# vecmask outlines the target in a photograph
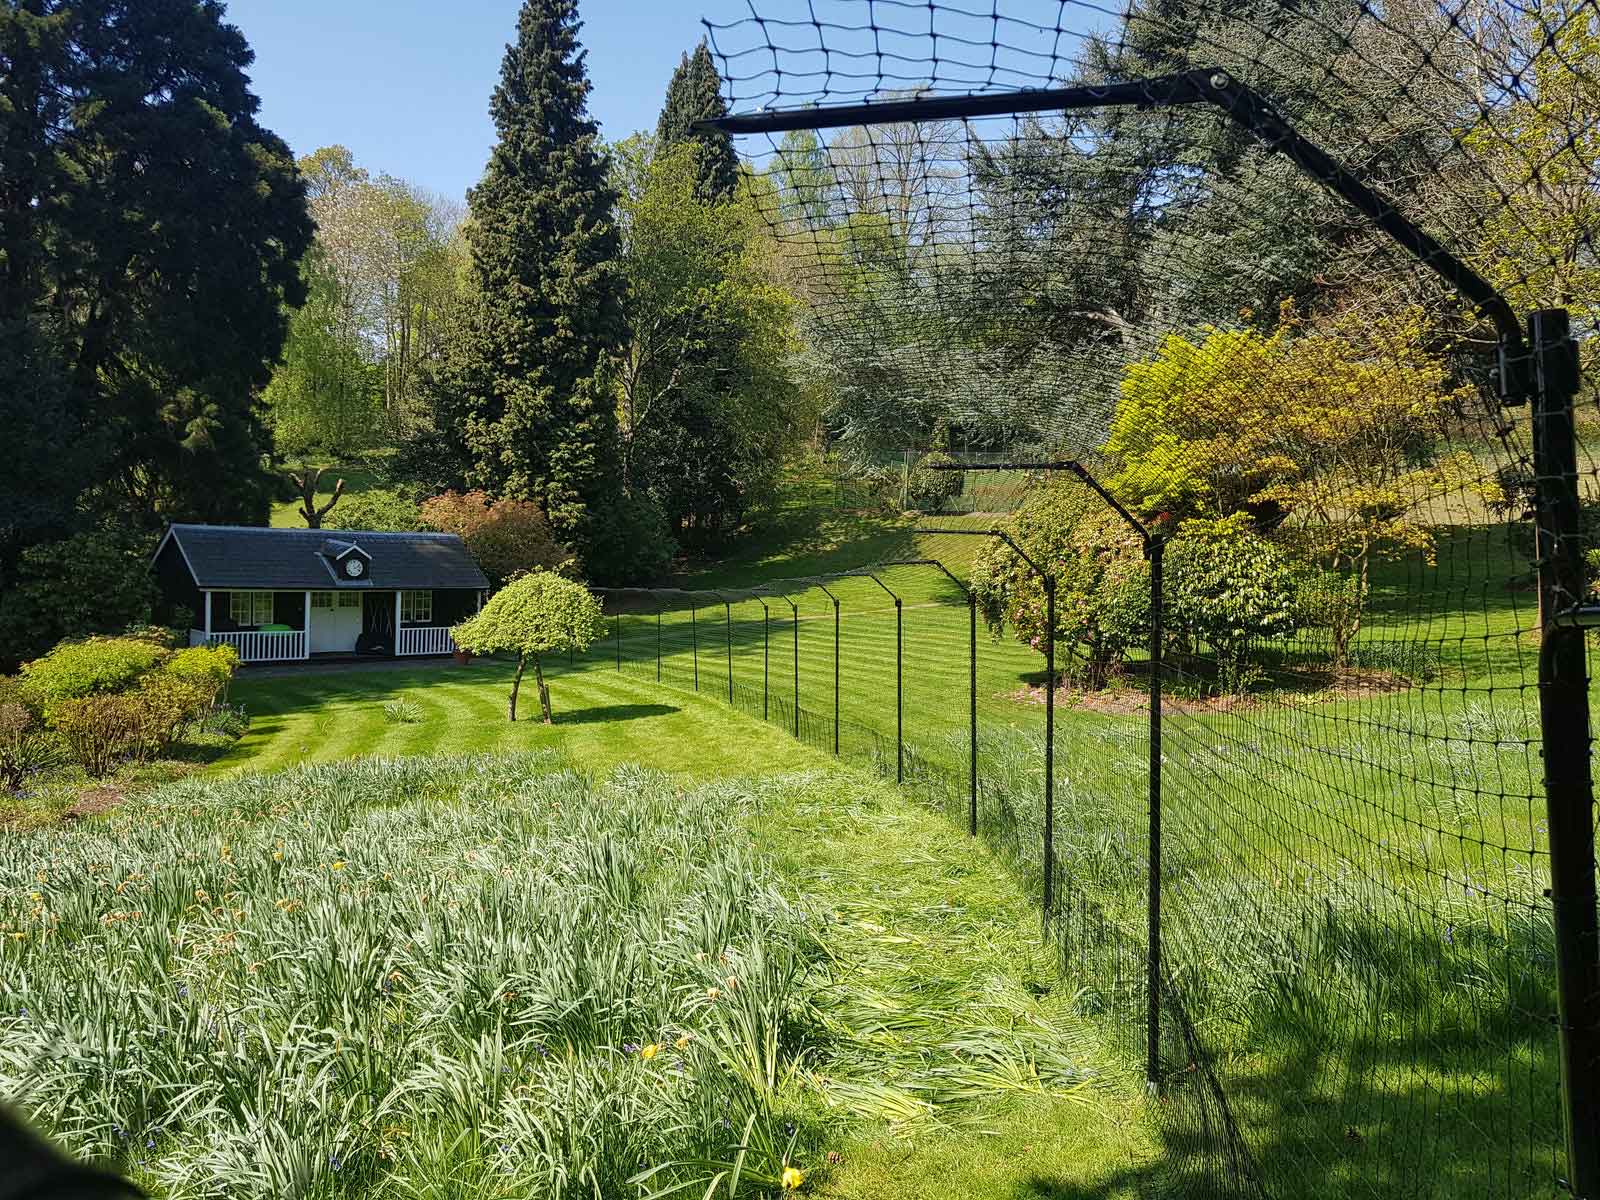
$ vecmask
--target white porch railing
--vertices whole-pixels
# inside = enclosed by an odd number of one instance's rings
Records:
[[[396,656],[429,655],[439,655],[450,654],[456,649],[448,627],[401,626],[398,631]]]
[[[269,631],[212,632],[208,635],[205,631],[190,629],[190,645],[225,644],[233,646],[243,663],[305,660],[308,656],[307,635],[302,631]]]

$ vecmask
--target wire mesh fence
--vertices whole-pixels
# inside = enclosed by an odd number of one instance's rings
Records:
[[[732,114],[713,127],[739,140],[785,281],[799,294],[837,450],[869,479],[887,463],[930,540],[980,544],[954,583],[929,567],[864,565],[841,604],[803,582],[690,607],[688,676],[761,713],[827,750],[837,706],[840,754],[867,757],[928,789],[1005,852],[1040,895],[1066,974],[1130,1067],[1148,1075],[1174,1185],[1205,1195],[1600,1196],[1600,1002],[1585,627],[1596,622],[1588,528],[1600,493],[1593,334],[1600,317],[1600,12],[1593,3],[1136,3],[1121,13],[1066,1],[774,0],[708,32]],[[681,602],[661,621],[657,668],[645,614],[618,614],[618,664],[683,679]],[[961,656],[978,617],[1004,631]],[[922,572],[919,592],[884,572]]]

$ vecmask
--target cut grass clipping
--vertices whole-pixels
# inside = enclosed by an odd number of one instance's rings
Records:
[[[748,821],[823,786],[820,777],[684,789],[666,776],[625,767],[597,786],[547,753],[492,757],[367,761],[166,787],[94,825],[12,838],[0,852],[0,1088],[71,1151],[118,1167],[161,1196],[342,1196],[359,1194],[629,1196],[758,1194],[825,1181],[825,1151],[861,1120],[955,1122],[971,1100],[1003,1094],[1079,1095],[1087,1076],[1061,1052],[1067,1040],[1027,997],[996,990],[963,1028],[944,995],[910,1006],[856,973],[837,944],[858,940],[860,919],[786,900],[775,868],[758,854]]]

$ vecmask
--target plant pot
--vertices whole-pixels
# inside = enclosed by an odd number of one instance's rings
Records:
[[[453,655],[455,662],[462,665],[466,665],[470,663],[472,658],[472,652],[460,649],[453,650]]]

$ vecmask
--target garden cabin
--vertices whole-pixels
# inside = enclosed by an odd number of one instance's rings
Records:
[[[167,529],[152,559],[167,615],[190,612],[190,645],[229,643],[246,663],[279,662],[352,655],[390,657],[450,654],[455,649],[449,628],[481,608],[490,584],[460,538],[455,534],[359,531],[176,524]]]

